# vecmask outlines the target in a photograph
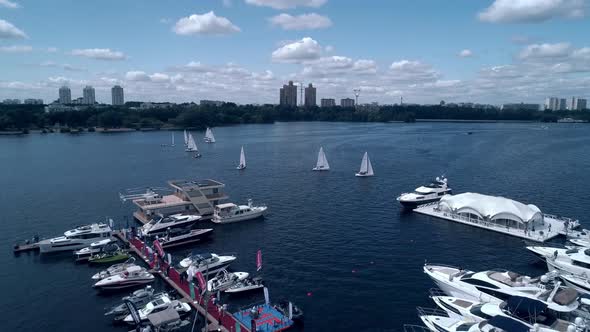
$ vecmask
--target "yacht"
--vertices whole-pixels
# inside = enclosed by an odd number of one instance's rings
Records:
[[[253,278],[247,278],[243,280],[238,281],[223,291],[229,294],[233,294],[245,292],[264,288],[264,284],[262,283],[262,279],[258,277]]]
[[[114,275],[124,272],[128,267],[133,266],[139,266],[133,263],[135,263],[135,258],[131,256],[128,260],[122,263],[115,264],[106,269],[95,274],[92,277],[93,280],[100,280],[108,277]]]
[[[110,238],[112,230],[107,224],[99,223],[89,225],[81,226],[74,229],[66,231],[63,236],[53,238],[40,241],[39,243],[39,249],[41,253],[47,253],[52,252],[77,250],[88,246],[92,243],[102,239]]]
[[[95,283],[93,287],[100,289],[107,290],[115,290],[139,286],[143,285],[148,284],[154,281],[155,277],[144,268],[137,266],[131,266],[121,273],[102,279]]]
[[[221,270],[226,268],[233,262],[238,258],[230,255],[226,256],[221,256],[213,253],[207,254],[202,254],[193,252],[193,253],[179,263],[179,270],[185,271],[191,267],[194,267],[193,272],[194,273],[200,272],[204,274],[215,274]]]
[[[263,205],[261,206],[253,206],[253,202],[250,198],[248,201],[248,205],[237,205],[232,203],[228,203],[216,205],[213,216],[212,220],[214,223],[223,224],[255,219],[260,217],[264,214],[267,209],[267,207]]]
[[[190,313],[191,309],[189,304],[182,302],[178,300],[171,300],[168,296],[164,296],[160,298],[149,302],[142,308],[137,311],[138,315],[141,320],[146,320],[148,315],[157,312],[165,310],[168,308],[172,308],[176,311],[181,315],[184,315]],[[123,321],[131,324],[134,322],[133,318],[131,314],[130,314],[124,318]]]
[[[369,157],[368,156],[368,152],[365,152],[362,159],[360,168],[359,172],[355,173],[355,176],[360,177],[365,177],[374,176],[374,173],[372,165]]]
[[[168,232],[163,236],[158,239],[163,249],[166,249],[186,245],[201,241],[207,238],[213,233],[213,229],[203,229],[183,230],[179,232],[175,231]]]
[[[128,314],[128,309],[126,305],[125,306],[125,301],[129,301],[136,307],[142,307],[154,298],[155,292],[152,286],[149,285],[144,288],[136,290],[129,295],[122,298],[121,300],[122,302],[117,304],[113,306],[104,314],[105,316],[112,315]]]
[[[568,287],[571,287],[575,289],[580,293],[590,295],[590,279],[587,278],[589,277],[578,276],[570,274],[561,274],[560,277]]]
[[[111,238],[107,238],[96,242],[91,243],[90,246],[82,248],[82,249],[74,251],[74,255],[76,256],[76,261],[80,261],[87,260],[93,254],[99,253],[100,252],[102,248],[111,243],[115,241]]]
[[[159,300],[165,298],[171,298],[168,294],[164,292],[159,293],[153,293],[144,297],[138,298],[136,299],[132,297],[124,297],[122,303],[120,303],[116,306],[112,307],[109,312],[105,313],[105,315],[113,315],[113,322],[121,322],[131,313],[129,307],[126,303],[127,299],[134,304],[133,309],[138,310],[134,308],[143,308],[150,302]]]
[[[544,247],[536,246],[531,246],[526,248],[535,254],[545,260],[549,271],[557,270],[577,275],[586,277],[590,276],[590,249],[585,247],[567,248]]]
[[[181,214],[175,214],[165,217],[161,215],[157,218],[153,219],[149,222],[141,227],[142,234],[146,236],[153,235],[166,232],[168,229],[189,227],[190,226],[197,221],[201,219],[201,216],[193,215]]]
[[[396,199],[405,207],[410,208],[414,208],[420,205],[435,202],[440,200],[444,195],[448,194],[452,194],[452,189],[448,187],[448,181],[446,177],[442,176],[436,178],[432,183],[416,188],[414,192],[410,193],[403,193]]]
[[[249,273],[245,272],[233,272],[231,273],[224,269],[222,270],[214,277],[207,282],[207,290],[210,292],[224,291],[238,282],[243,280],[249,277]]]
[[[510,271],[502,270],[491,270],[476,272],[448,266],[425,264],[424,271],[446,295],[474,301],[500,303],[513,296],[518,296],[541,301],[547,305],[549,309],[560,312],[576,310],[579,304],[577,300],[577,292],[571,288],[559,288],[559,283],[555,286],[551,285],[548,277],[533,278]],[[570,299],[572,301],[564,301]]]
[[[444,313],[432,312],[419,308],[419,316],[422,321],[431,331],[440,332],[531,332],[535,331],[542,332],[558,332],[558,330],[548,329],[535,329],[535,325],[526,324],[512,317],[500,316],[496,316],[480,322],[474,322],[464,319],[460,319],[447,317]]]

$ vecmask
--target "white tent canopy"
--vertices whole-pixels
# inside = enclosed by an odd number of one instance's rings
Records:
[[[507,198],[502,197],[490,196],[470,192],[456,195],[447,195],[443,196],[439,203],[439,208],[445,211],[460,214],[468,213],[476,215],[483,219],[492,220],[506,219],[515,221],[521,223],[525,223],[543,220],[543,214],[537,206],[530,204],[527,205]]]

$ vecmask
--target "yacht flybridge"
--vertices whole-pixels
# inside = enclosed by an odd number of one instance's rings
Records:
[[[45,240],[39,241],[39,248],[41,253],[45,253],[63,251],[71,251],[80,249],[89,246],[91,243],[105,239],[110,238],[112,231],[108,224],[98,223],[82,226],[80,226],[74,229],[66,231],[63,236],[53,238]]]
[[[440,200],[444,195],[452,193],[452,189],[448,187],[448,181],[446,177],[442,176],[436,178],[433,182],[427,185],[416,188],[414,192],[410,193],[403,193],[396,199],[405,207],[410,208],[414,208],[418,206],[418,205],[430,203]]]
[[[254,206],[252,201],[250,198],[247,205],[237,205],[233,203],[229,203],[221,204],[216,206],[212,220],[215,223],[221,224],[230,223],[254,219],[262,217],[266,210],[267,210],[267,206]]]

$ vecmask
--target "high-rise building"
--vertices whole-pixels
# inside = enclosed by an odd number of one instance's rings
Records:
[[[24,104],[27,104],[32,105],[30,104],[38,105],[43,104],[43,100],[41,99],[40,99],[29,98],[24,100]]]
[[[113,87],[112,87],[111,91],[112,95],[112,105],[115,106],[119,106],[124,105],[124,92],[122,87],[118,85],[117,85]]]
[[[345,99],[341,99],[340,106],[343,107],[354,107],[355,105],[355,100],[351,98],[343,98]]]
[[[297,86],[294,85],[292,81],[289,81],[288,85],[283,85],[283,86],[280,90],[280,105],[281,105],[297,106]]]
[[[559,99],[556,97],[547,97],[545,103],[545,109],[548,110],[556,111],[559,110]]]
[[[567,109],[566,103],[566,99],[565,98],[561,98],[559,101],[559,110],[562,111]]]
[[[83,104],[90,105],[94,105],[95,103],[95,89],[91,86],[86,86],[83,90]]]
[[[587,100],[582,98],[580,98],[572,97],[572,100],[570,110],[583,110],[587,108]]]
[[[312,86],[311,82],[305,89],[305,99],[304,104],[306,107],[310,107],[317,106],[316,99],[316,88]]]
[[[336,106],[336,102],[335,99],[331,98],[322,98],[321,101],[321,107],[334,107]]]
[[[62,86],[59,90],[59,103],[62,104],[71,104],[71,92],[70,88],[66,86]]]

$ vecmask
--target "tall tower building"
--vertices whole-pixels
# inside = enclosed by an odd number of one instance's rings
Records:
[[[288,85],[283,85],[283,86],[280,90],[280,105],[297,106],[297,86],[294,85],[292,81],[289,81]]]
[[[66,86],[62,86],[59,90],[59,103],[62,104],[71,104],[71,92],[70,88]]]
[[[561,98],[559,101],[559,110],[561,110],[562,111],[567,109],[567,105],[566,105],[567,103],[565,98]]]
[[[94,105],[95,103],[95,89],[91,86],[86,86],[83,90],[83,104],[90,105]]]
[[[559,110],[559,98],[555,97],[548,97],[545,102],[545,109],[548,110],[556,111]]]
[[[312,86],[311,82],[305,89],[305,98],[304,105],[307,107],[312,107],[317,106],[316,99],[316,88]]]
[[[124,105],[124,92],[122,87],[118,85],[117,85],[113,87],[112,87],[111,91],[112,95],[112,105],[115,106],[119,106]]]

